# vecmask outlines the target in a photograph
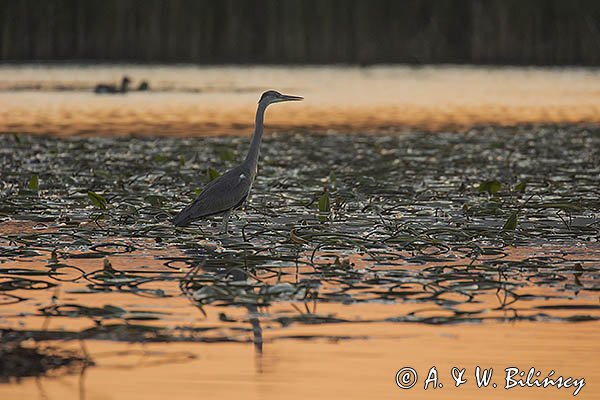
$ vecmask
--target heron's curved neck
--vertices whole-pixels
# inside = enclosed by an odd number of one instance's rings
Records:
[[[262,136],[264,128],[264,114],[268,104],[259,103],[258,108],[256,114],[255,125],[255,129],[250,146],[246,159],[246,161],[250,163],[254,166],[256,166],[258,162],[259,152]]]

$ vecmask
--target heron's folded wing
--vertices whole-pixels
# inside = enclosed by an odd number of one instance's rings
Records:
[[[196,219],[224,212],[238,206],[247,196],[251,182],[247,174],[234,169],[211,182],[194,201],[177,215],[173,221],[176,225],[183,226]]]

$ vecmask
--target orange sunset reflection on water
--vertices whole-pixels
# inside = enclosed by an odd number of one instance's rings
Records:
[[[80,341],[57,342],[52,345],[88,353],[95,365],[64,375],[56,371],[44,378],[23,380],[18,384],[0,385],[1,398],[14,398],[159,399],[167,397],[190,399],[198,396],[259,399],[323,397],[334,398],[388,398],[431,399],[443,397],[452,399],[473,398],[560,399],[572,396],[572,389],[503,389],[504,368],[515,367],[528,371],[532,366],[546,375],[552,368],[558,374],[585,379],[586,384],[578,398],[592,398],[599,392],[593,383],[600,378],[596,365],[600,335],[597,322],[529,322],[511,318],[538,315],[541,309],[547,317],[566,318],[584,311],[591,316],[598,316],[597,301],[597,295],[587,290],[566,297],[562,289],[570,284],[571,280],[544,287],[531,284],[514,290],[524,298],[506,306],[506,294],[493,290],[481,292],[476,301],[456,306],[459,311],[482,316],[482,322],[442,323],[391,322],[394,318],[411,315],[436,318],[453,315],[451,311],[431,303],[407,302],[360,302],[349,304],[334,302],[278,302],[261,310],[262,353],[256,351],[246,308],[205,304],[202,311],[180,292],[179,282],[188,272],[184,264],[167,268],[159,258],[164,251],[145,250],[140,253],[118,254],[108,257],[113,270],[153,277],[160,273],[163,280],[149,283],[145,290],[163,290],[167,297],[155,297],[126,292],[85,292],[86,280],[76,279],[81,272],[91,279],[103,268],[103,259],[63,260],[68,265],[76,265],[81,271],[62,271],[63,282],[51,290],[14,290],[9,294],[29,299],[1,309],[0,319],[4,328],[85,332],[98,326],[92,317],[44,316],[35,311],[40,307],[75,304],[91,307],[118,306],[132,315],[158,316],[154,319],[132,319],[128,324],[172,330],[174,340],[167,342],[127,343],[85,338],[82,332]],[[260,272],[253,278],[272,285],[294,282],[314,272],[308,262],[340,262],[346,269],[379,271],[394,270],[399,266],[374,263],[367,255],[355,254],[338,261],[333,253],[306,254],[299,267],[283,267],[279,276],[268,271]],[[509,250],[505,259],[515,260],[560,257],[580,261],[584,269],[600,261],[600,247],[562,249],[559,245]],[[394,383],[395,372],[408,365],[420,374],[418,384],[410,390],[401,390]],[[275,321],[298,314],[339,319],[336,323],[295,324],[285,327]],[[5,262],[2,268],[45,271],[47,261],[36,257]],[[494,368],[496,388],[476,388],[474,368]],[[401,269],[418,273],[436,265],[465,266],[465,259],[459,257],[452,263],[405,264]],[[428,371],[435,366],[444,388],[422,390]],[[454,387],[450,372],[453,367],[465,368],[466,383],[458,388]],[[333,282],[322,285],[321,295],[338,290]],[[369,290],[354,288],[356,299],[369,298]],[[591,287],[588,274],[582,274],[579,286]],[[99,325],[109,327],[121,320],[107,318]],[[165,249],[171,257],[176,257],[180,249]],[[403,290],[418,290],[418,286],[404,285]],[[116,243],[140,245],[120,238]],[[449,294],[446,300],[464,301]],[[147,391],[148,382],[153,382],[153,390]],[[206,241],[203,246],[217,245]]]

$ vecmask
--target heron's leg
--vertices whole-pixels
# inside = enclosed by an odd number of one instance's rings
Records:
[[[228,233],[228,224],[230,216],[231,216],[232,210],[228,210],[223,214],[222,229],[222,233]]]

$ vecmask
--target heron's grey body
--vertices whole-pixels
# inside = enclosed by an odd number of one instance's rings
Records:
[[[223,213],[223,227],[226,232],[229,218],[232,211],[242,205],[248,197],[257,172],[260,145],[264,128],[263,124],[265,111],[269,104],[286,101],[302,100],[302,97],[283,95],[275,91],[267,91],[261,96],[256,115],[255,131],[245,160],[239,165],[228,171],[207,185],[196,199],[176,216],[172,222],[177,226],[186,226],[196,220]]]

